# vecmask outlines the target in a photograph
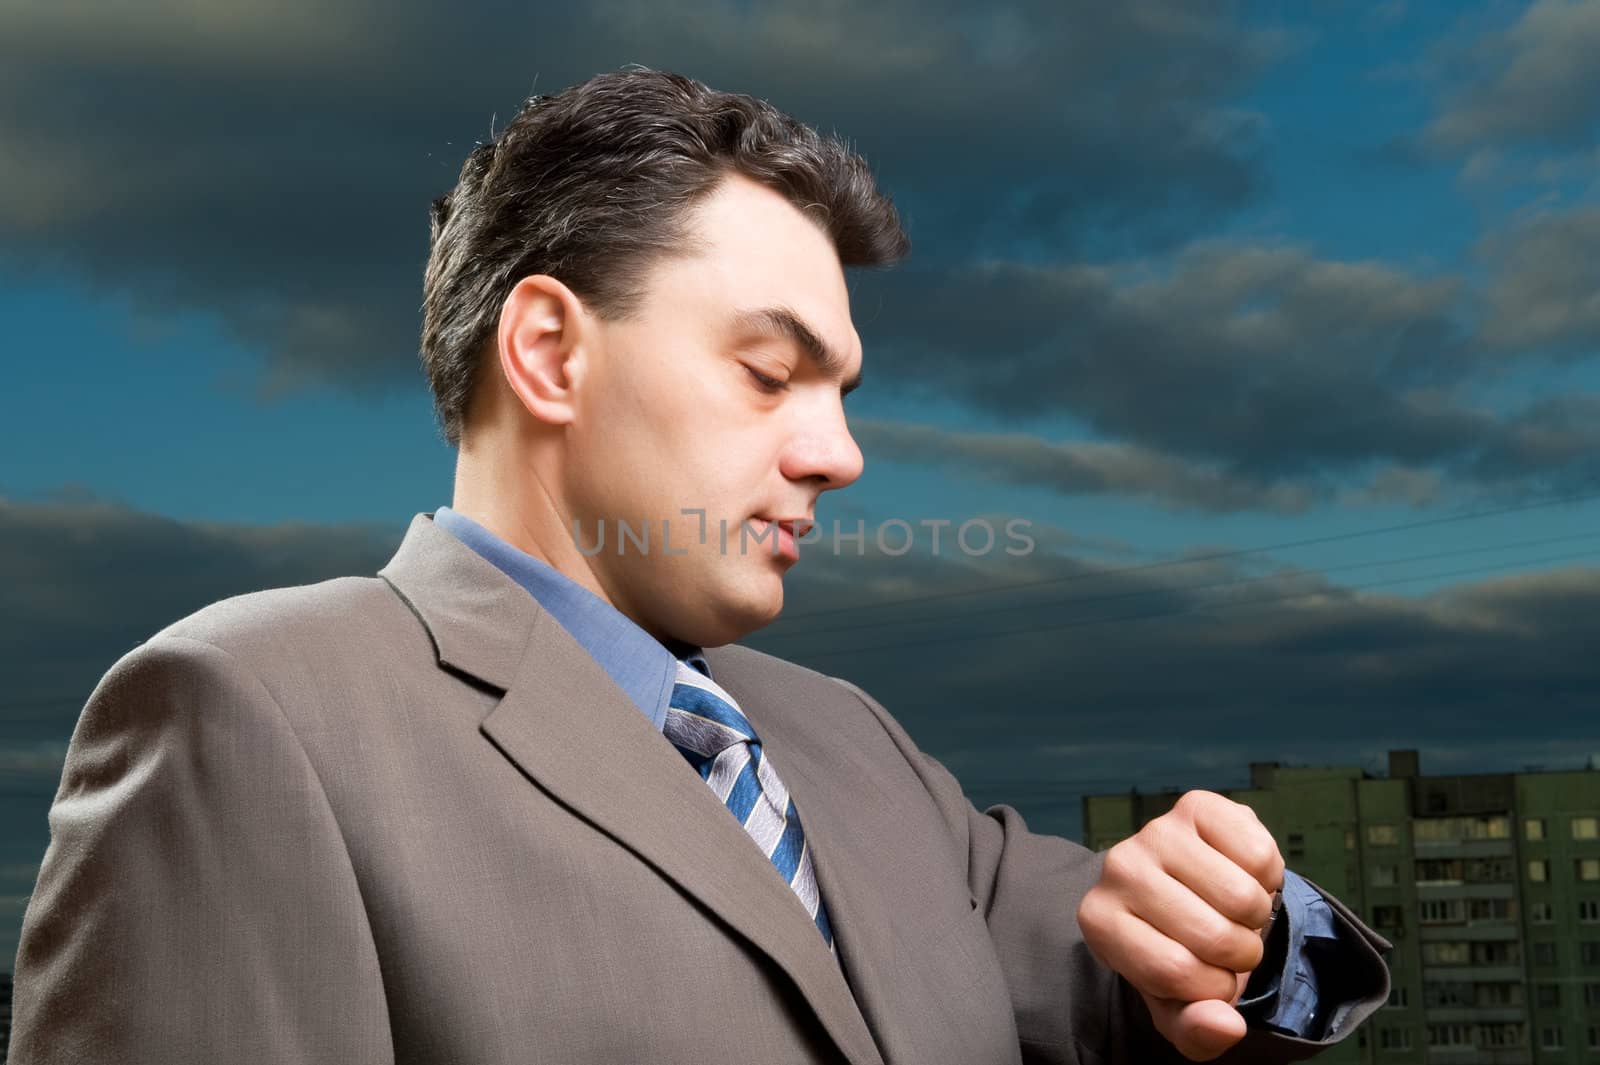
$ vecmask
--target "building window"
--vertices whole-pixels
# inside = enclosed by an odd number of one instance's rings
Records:
[[[1551,1009],[1560,1007],[1560,986],[1555,984],[1544,983],[1536,985],[1536,1003],[1538,1007]]]
[[[1533,963],[1538,966],[1547,967],[1552,967],[1558,964],[1558,955],[1557,944],[1553,942],[1536,942],[1532,946]]]
[[[1524,836],[1527,841],[1539,841],[1545,839],[1545,823],[1543,819],[1535,818],[1529,818],[1524,821]]]
[[[1579,922],[1588,923],[1600,922],[1600,900],[1592,899],[1579,900],[1578,909]]]
[[[1468,987],[1476,986],[1476,1006],[1480,1008],[1493,1008],[1522,1005],[1522,983],[1479,983]],[[1469,998],[1467,1005],[1473,1005]]]
[[[1473,942],[1470,948],[1472,965],[1492,965],[1496,966],[1521,964],[1521,952],[1519,943],[1504,941],[1495,941],[1491,942]]]
[[[1464,899],[1467,920],[1471,922],[1498,921],[1514,920],[1516,915],[1514,900],[1501,898]]]
[[[1429,1047],[1460,1047],[1472,1045],[1470,1025],[1457,1023],[1455,1024],[1433,1024],[1427,1026]]]
[[[1370,886],[1377,887],[1391,887],[1397,885],[1398,875],[1398,867],[1394,865],[1379,865],[1372,868],[1370,880]]]
[[[1402,1027],[1384,1027],[1379,1029],[1379,1045],[1382,1050],[1409,1050],[1411,1046],[1410,1029]]]
[[[1574,817],[1570,823],[1572,838],[1576,840],[1591,840],[1600,838],[1600,818],[1592,817]]]
[[[1423,1003],[1425,1009],[1446,1008],[1467,1008],[1474,1006],[1474,984],[1459,981],[1443,982],[1428,980],[1423,983]],[[1480,990],[1495,985],[1478,984]]]
[[[1367,842],[1372,845],[1395,845],[1399,843],[1397,826],[1390,824],[1374,824],[1367,827]]]
[[[1503,816],[1480,816],[1472,817],[1420,818],[1413,821],[1412,830],[1415,839],[1425,842],[1452,842],[1464,840],[1500,839],[1509,838],[1509,820]]]
[[[1304,842],[1304,835],[1300,833],[1289,833],[1287,839],[1287,857],[1293,859],[1303,858],[1305,853]]]
[[[1385,1008],[1405,1008],[1408,1004],[1407,987],[1399,985],[1392,985],[1388,1000],[1385,1004]]]
[[[1562,1029],[1556,1025],[1547,1025],[1541,1027],[1540,1045],[1542,1050],[1559,1050],[1563,1048]]]
[[[1498,1048],[1522,1046],[1524,1042],[1523,1026],[1519,1023],[1510,1022],[1479,1024],[1480,1042],[1481,1046]]]
[[[1514,866],[1510,858],[1478,858],[1467,860],[1464,869],[1464,878],[1470,883],[1508,882],[1515,879]]]
[[[1600,1006],[1600,983],[1589,982],[1584,984],[1584,999],[1586,1007],[1595,1007]]]
[[[1419,921],[1424,924],[1444,924],[1459,923],[1463,922],[1462,899],[1427,899],[1419,902]]]
[[[1420,884],[1461,884],[1464,874],[1462,861],[1458,859],[1422,859],[1415,862],[1415,881]]]
[[[1344,846],[1347,851],[1354,851],[1356,847],[1356,836],[1354,830],[1348,829],[1344,833]]]
[[[1549,861],[1545,859],[1530,859],[1527,864],[1527,875],[1530,882],[1540,883],[1549,881]]]
[[[1403,926],[1403,908],[1396,905],[1376,905],[1372,910],[1374,926],[1393,929]]]
[[[1547,901],[1536,901],[1529,904],[1530,923],[1543,924],[1553,923],[1554,919],[1552,902]]]
[[[1600,1050],[1600,1027],[1590,1025],[1587,1029],[1587,1038],[1588,1050],[1593,1051]]]
[[[1465,965],[1471,962],[1472,945],[1465,942],[1442,941],[1444,942],[1426,942],[1421,945],[1422,960],[1425,965]]]
[[[1579,943],[1580,963],[1586,967],[1600,965],[1600,943],[1591,941]]]
[[[1575,860],[1575,874],[1578,880],[1587,882],[1600,881],[1600,858],[1580,858]]]

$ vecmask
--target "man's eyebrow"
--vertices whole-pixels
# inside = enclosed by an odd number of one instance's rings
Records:
[[[826,375],[837,376],[842,374],[847,363],[843,354],[831,348],[796,314],[788,308],[779,306],[737,311],[733,317],[735,331],[745,334],[753,334],[792,342]],[[859,371],[841,385],[841,396],[847,395],[860,386],[863,374]]]

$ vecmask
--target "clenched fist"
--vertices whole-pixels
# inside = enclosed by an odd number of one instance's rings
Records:
[[[1077,916],[1086,942],[1095,955],[1140,992],[1159,1031],[1185,1056],[1201,1062],[1215,1058],[1245,1036],[1246,1022],[1234,1006],[1263,954],[1261,931],[1271,916],[1273,893],[1282,889],[1285,865],[1274,840],[1250,808],[1214,793],[1196,790],[1185,793],[1170,812],[1148,823],[1139,833],[1106,851],[1101,879],[1082,899]]]

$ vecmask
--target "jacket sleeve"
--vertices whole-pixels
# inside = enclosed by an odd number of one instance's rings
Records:
[[[10,1060],[23,1065],[250,1062],[271,1065],[324,1061],[366,1065],[393,1065],[389,1020],[376,952],[348,852],[316,772],[278,705],[262,682],[223,649],[201,641],[163,634],[125,656],[103,677],[79,718],[48,818],[51,836],[21,929],[15,979]]]
[[[1190,1061],[1155,1029],[1140,994],[1118,974],[1098,960],[1086,946],[1076,919],[1079,902],[1100,877],[1102,856],[1064,838],[1032,833],[1014,808],[1001,804],[979,812],[967,798],[956,778],[934,758],[920,751],[884,708],[859,687],[841,680],[877,717],[919,775],[965,854],[970,889],[981,905],[1010,991],[1024,1060],[1039,1065],[1174,1065]],[[1329,993],[1346,1003],[1324,1039],[1308,1040],[1253,1025],[1241,1041],[1213,1062],[1217,1065],[1268,1065],[1305,1059],[1342,1040],[1388,998],[1390,980],[1381,953],[1391,948],[1340,903],[1318,890],[1329,903],[1342,939],[1348,941],[1349,968]]]

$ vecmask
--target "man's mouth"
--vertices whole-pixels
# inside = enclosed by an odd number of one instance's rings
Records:
[[[813,527],[814,523],[806,517],[776,518],[756,516],[751,519],[752,531],[757,539],[759,549],[794,560],[798,560],[799,554],[796,538],[803,535]],[[776,551],[772,551],[767,535],[769,526],[777,526]]]

